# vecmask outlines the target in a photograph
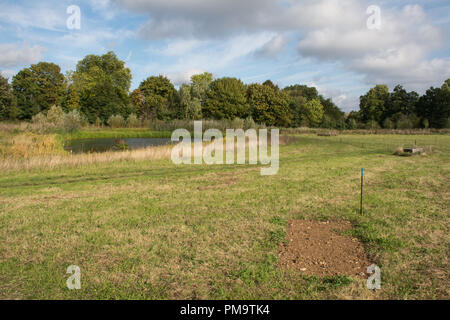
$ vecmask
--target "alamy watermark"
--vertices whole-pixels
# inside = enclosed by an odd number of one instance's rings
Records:
[[[202,125],[202,121],[194,121],[194,136],[192,141],[190,132],[185,129],[176,129],[172,134],[171,140],[179,143],[172,148],[171,158],[174,164],[200,164],[204,163],[209,165],[218,164],[246,164],[247,146],[248,148],[248,163],[255,165],[259,163],[268,167],[261,167],[261,175],[273,175],[277,174],[279,167],[279,129],[271,129],[270,134],[270,157],[268,153],[268,129],[260,129],[258,133],[255,129],[227,129],[225,138],[220,130],[216,129],[208,129],[203,134]],[[205,146],[203,142],[210,143]],[[224,151],[225,153],[225,162],[224,159]]]
[[[368,15],[370,15],[367,20],[366,23],[368,29],[371,30],[380,30],[381,28],[381,10],[380,6],[372,5],[367,8],[366,13]]]
[[[79,6],[75,5],[71,5],[67,8],[66,12],[70,15],[67,19],[66,21],[66,25],[69,30],[75,30],[73,29],[80,30],[81,28],[81,10]]]
[[[370,274],[366,282],[367,288],[371,290],[381,289],[381,270],[377,265],[373,264],[367,268],[367,273]]]
[[[81,268],[75,265],[71,265],[67,268],[66,272],[67,274],[71,274],[71,276],[67,279],[66,284],[68,289],[71,290],[77,289],[77,290],[81,289]]]

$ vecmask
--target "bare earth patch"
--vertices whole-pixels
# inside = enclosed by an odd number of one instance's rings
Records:
[[[289,224],[287,232],[287,242],[281,245],[280,256],[280,266],[285,269],[291,269],[299,271],[306,275],[329,276],[343,275],[352,276],[358,275],[364,277],[367,267],[371,265],[361,242],[357,239],[339,234],[340,231],[351,229],[351,223],[346,221],[328,221],[324,222],[318,221],[292,220]]]

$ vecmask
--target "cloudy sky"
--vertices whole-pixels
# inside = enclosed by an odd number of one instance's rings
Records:
[[[113,50],[132,69],[134,89],[147,76],[162,74],[167,76],[177,85],[188,81],[192,74],[209,71],[216,77],[237,76],[247,83],[260,82],[269,79],[282,86],[298,83],[314,86],[325,96],[329,97],[345,111],[358,109],[358,98],[372,86],[381,82],[392,87],[399,83],[422,94],[429,86],[440,86],[444,80],[450,77],[450,2],[446,0],[398,0],[394,1],[336,0],[104,0],[79,1],[73,0],[43,1],[0,0],[0,71],[9,78],[23,68],[40,61],[51,61],[60,65],[63,71],[75,69],[76,62],[88,54],[100,54]],[[67,22],[71,15],[67,10],[70,5],[79,6],[81,15],[80,29],[68,29]],[[367,14],[367,8],[373,4],[380,8],[380,29],[368,28],[366,20],[372,21],[372,13]]]

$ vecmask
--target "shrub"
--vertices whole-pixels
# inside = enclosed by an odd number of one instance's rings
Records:
[[[412,129],[413,127],[414,126],[412,121],[405,115],[401,115],[397,122],[397,129]]]
[[[103,124],[102,120],[98,117],[95,119],[94,125],[97,127],[102,127],[103,125]]]
[[[64,129],[70,132],[71,132],[75,131],[79,129],[84,125],[86,121],[82,115],[77,111],[79,110],[73,110],[64,115]]]
[[[65,116],[64,112],[61,107],[56,105],[52,105],[48,111],[47,114],[47,122],[52,125],[56,128],[62,128],[64,125]]]
[[[230,123],[230,128],[237,129],[243,129],[244,127],[245,121],[243,119],[239,118],[234,118]]]
[[[395,125],[393,121],[389,118],[386,118],[383,123],[383,127],[387,129],[394,129]]]
[[[30,131],[44,132],[48,130],[48,124],[46,116],[42,113],[38,113],[32,117],[31,122],[32,125],[30,129],[32,130]]]
[[[127,119],[127,126],[131,128],[140,127],[141,123],[141,121],[137,118],[136,114],[132,113],[132,115],[131,113]]]
[[[108,125],[113,128],[120,128],[125,127],[125,122],[124,118],[120,115],[112,115],[108,120]]]
[[[244,128],[245,130],[250,129],[256,129],[257,127],[256,123],[255,122],[251,116],[247,117],[244,121]]]

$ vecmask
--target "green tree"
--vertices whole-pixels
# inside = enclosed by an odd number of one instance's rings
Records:
[[[78,96],[80,109],[87,117],[90,123],[94,123],[97,117],[106,124],[111,115],[119,115],[126,116],[133,110],[130,110],[128,92],[130,87],[132,75],[130,70],[125,66],[125,62],[121,61],[113,52],[109,52],[103,55],[88,55],[82,60],[78,62],[76,70],[73,74],[73,88]]]
[[[195,97],[193,97],[192,92],[192,85],[182,84],[179,90],[179,101],[181,110],[180,113],[180,118],[185,119],[202,119],[202,99]]]
[[[158,76],[152,76],[142,81],[138,88],[132,93],[132,99],[136,106],[136,109],[139,116],[145,119],[152,119],[167,120],[175,117],[177,104],[177,93],[174,86],[167,77],[160,75]]]
[[[389,97],[387,102],[385,106],[384,112],[381,118],[384,127],[391,124],[388,120],[386,123],[386,119],[394,119],[397,123],[401,117],[402,121],[404,127],[406,122],[405,118],[409,118],[414,126],[418,125],[418,121],[414,121],[414,115],[415,109],[419,96],[415,91],[407,92],[401,85],[397,85],[394,89],[392,93],[389,93]],[[403,114],[406,117],[402,117]]]
[[[356,129],[360,127],[361,125],[361,115],[359,111],[352,111],[348,113],[345,116],[346,127],[349,129]]]
[[[246,98],[246,85],[241,80],[234,78],[221,78],[213,81],[210,86],[210,90],[208,90],[205,103],[202,108],[202,113],[204,118],[223,119],[233,119],[237,117],[242,118],[246,118],[249,113],[249,107]]]
[[[186,119],[202,119],[202,106],[204,106],[206,101],[208,91],[213,80],[213,74],[206,72],[191,76],[191,83],[181,85],[179,92],[179,100],[180,108],[179,117]]]
[[[324,109],[319,99],[315,99],[308,101],[304,106],[302,112],[302,116],[303,116],[305,120],[307,120],[310,126],[315,127],[319,126],[322,123],[324,115]]]
[[[361,120],[366,123],[373,120],[379,123],[383,120],[383,116],[385,115],[386,107],[388,103],[389,95],[389,90],[387,85],[376,85],[375,87],[370,89],[365,95],[360,97],[360,104]]]
[[[40,62],[22,70],[13,78],[12,84],[14,94],[17,100],[18,114],[18,118],[22,120],[31,119],[33,115],[47,111],[53,105],[60,105],[64,97],[66,84],[64,76],[60,71],[60,67],[54,63]]]
[[[248,102],[250,106],[251,114],[252,118],[258,123],[263,123],[269,126],[289,127],[291,123],[292,117],[289,107],[289,96],[284,92],[279,90],[269,85],[253,84],[248,87]]]
[[[4,77],[0,74],[0,120],[14,120],[17,116],[18,111],[16,105],[16,99],[12,91],[12,88],[8,81],[8,79]]]
[[[429,127],[434,128],[444,128],[448,126],[448,119],[450,115],[450,79],[447,79],[444,83],[441,88],[435,88],[431,87],[423,96],[422,95],[416,105],[416,111],[417,115],[423,119],[422,121],[427,120]]]
[[[199,99],[202,105],[204,104],[207,96],[207,91],[208,91],[213,80],[213,76],[211,73],[205,72],[201,74],[193,75],[191,78],[191,94],[193,98]]]
[[[345,126],[344,122],[345,124],[344,114],[334,103],[330,98],[326,99],[321,95],[319,95],[319,99],[323,107],[324,111],[324,127],[330,128],[334,128],[343,129]]]

